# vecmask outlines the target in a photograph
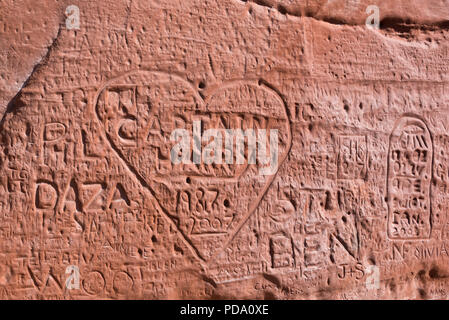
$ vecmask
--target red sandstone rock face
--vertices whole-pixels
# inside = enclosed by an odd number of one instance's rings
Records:
[[[448,1],[292,1],[159,1],[44,1],[4,1],[0,1],[1,92],[0,109],[3,115],[0,130],[0,298],[51,298],[86,299],[127,298],[164,299],[182,298],[373,299],[447,299],[449,248],[449,193],[448,76]],[[199,120],[202,136],[210,129],[267,132],[278,141],[276,170],[262,173],[269,165],[251,153],[247,139],[242,163],[179,164],[172,162],[173,130],[183,129],[193,134]],[[379,5],[380,29],[365,27],[368,5]],[[79,7],[80,29],[73,29],[73,11],[65,12],[70,4]],[[226,147],[215,155],[229,155]]]

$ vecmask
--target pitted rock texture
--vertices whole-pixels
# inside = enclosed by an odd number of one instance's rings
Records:
[[[305,1],[175,0],[85,1],[0,1],[0,112],[0,298],[5,299],[433,299],[448,298],[449,256],[449,108],[448,65],[449,57],[448,0],[417,1],[313,0]],[[174,164],[171,160],[172,132],[179,128],[194,133],[196,121],[201,121],[200,134],[210,129],[278,130],[278,170],[260,175],[267,163],[250,163],[251,152],[243,153],[243,164]],[[380,6],[380,29],[365,27],[367,5]],[[66,9],[70,4],[79,7],[80,29],[68,29]]]

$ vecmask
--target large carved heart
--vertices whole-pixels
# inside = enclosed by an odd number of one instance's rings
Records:
[[[291,145],[291,131],[285,104],[276,92],[258,81],[233,81],[220,86],[203,99],[190,83],[177,76],[159,72],[137,71],[119,77],[108,82],[100,89],[95,98],[95,112],[106,134],[107,141],[144,187],[154,195],[165,214],[173,221],[186,240],[203,260],[208,260],[225,247],[257,207],[273,180],[279,166],[284,162]],[[254,129],[256,133],[278,129],[278,167],[268,175],[261,175],[261,169],[269,165],[258,160],[254,164],[247,160],[253,155],[250,151],[247,138],[244,143],[245,151],[240,153],[245,161],[238,163],[206,164],[202,161],[198,164],[173,164],[170,157],[170,151],[177,142],[170,139],[173,129],[184,129],[191,133],[200,120],[202,134],[208,129],[216,129],[224,133],[226,129]],[[223,141],[223,161],[230,149],[225,146]],[[203,141],[202,148],[206,145],[208,141]],[[237,149],[232,149],[235,157]]]

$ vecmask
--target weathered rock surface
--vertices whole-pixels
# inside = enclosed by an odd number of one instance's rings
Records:
[[[449,1],[288,0],[88,1],[0,1],[0,111],[3,117],[0,128],[0,298],[77,299],[131,298],[148,299],[198,298],[307,299],[447,299],[449,287],[449,123],[449,41]],[[249,150],[240,164],[175,164],[171,161],[172,133],[176,128],[194,132],[196,121],[201,121],[200,133],[212,128],[278,130],[278,171],[259,174],[267,166],[259,160],[252,164]],[[380,6],[380,30],[365,27],[368,5]],[[71,5],[79,7],[80,29],[68,28],[66,8]]]

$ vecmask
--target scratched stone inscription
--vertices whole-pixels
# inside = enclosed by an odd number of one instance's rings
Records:
[[[257,157],[249,147],[251,136],[244,141],[236,141],[239,137],[230,136],[230,144],[220,135],[219,148],[220,163],[207,163],[193,159],[201,156],[209,140],[201,137],[210,129],[216,129],[224,133],[228,130],[266,129],[278,129],[280,138],[277,158],[285,159],[286,151],[291,143],[290,127],[284,104],[277,94],[266,86],[253,81],[237,81],[226,84],[204,99],[195,92],[189,84],[175,76],[141,71],[113,80],[102,89],[96,101],[96,113],[113,148],[139,180],[155,195],[164,211],[174,222],[181,232],[197,251],[201,258],[210,259],[216,254],[255,209],[263,193],[269,187],[277,168],[267,176],[261,176],[256,168],[267,165],[256,160],[251,164],[250,157]],[[190,152],[187,160],[174,165],[170,155],[175,144],[170,137],[175,129],[184,129],[191,133],[192,141],[187,144],[196,149],[196,139],[201,140],[197,150]],[[240,155],[244,158],[238,163],[236,158]]]
[[[411,117],[403,117],[399,122],[395,128],[390,138],[389,155],[388,180],[389,204],[389,220],[388,231],[391,238],[429,238],[431,230],[431,182],[433,171],[433,141],[427,127],[423,121],[419,119]]]
[[[448,8],[437,0],[379,3],[379,28],[367,28],[365,22],[373,18],[369,0],[249,1],[232,0],[80,1],[75,4],[45,1],[39,10],[32,1],[3,0],[0,11],[0,299],[449,299],[449,114],[448,110],[449,54]]]

